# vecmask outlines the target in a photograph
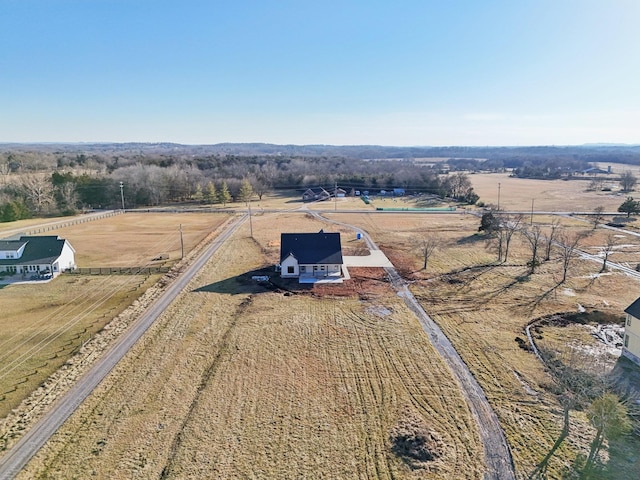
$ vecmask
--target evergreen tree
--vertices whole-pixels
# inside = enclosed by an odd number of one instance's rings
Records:
[[[192,196],[193,200],[199,203],[202,203],[204,196],[202,188],[200,184],[197,184],[195,190],[195,191]]]
[[[231,195],[228,188],[227,184],[224,180],[223,182],[220,190],[218,193],[218,197],[219,203],[222,203],[224,207],[225,205],[231,201]]]
[[[618,208],[618,212],[622,212],[627,214],[627,219],[633,213],[640,213],[640,202],[634,200],[630,195]]]
[[[241,185],[238,195],[238,201],[244,202],[248,202],[253,195],[254,194],[252,184],[246,179],[244,179]]]
[[[215,186],[213,182],[209,181],[205,188],[204,197],[206,203],[208,204],[212,204],[217,203],[218,199],[218,194],[216,190]]]

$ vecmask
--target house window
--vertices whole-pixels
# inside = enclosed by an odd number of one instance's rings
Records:
[[[629,340],[629,335],[626,335],[625,333],[624,344],[625,348],[628,348]]]
[[[300,266],[299,269],[300,267],[300,271],[301,273],[306,272],[306,266]]]
[[[627,315],[627,320],[626,324],[627,326],[631,326],[631,317],[632,319],[631,315]]]
[[[295,272],[294,266],[288,266],[287,269],[287,273],[290,274],[294,274]]]

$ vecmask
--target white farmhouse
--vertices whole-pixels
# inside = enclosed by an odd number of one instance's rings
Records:
[[[338,283],[342,282],[342,269],[343,261],[340,238],[340,233],[326,233],[322,230],[317,233],[281,233],[281,251],[280,260],[281,278],[298,278],[300,283],[312,283],[322,281],[332,281]]]
[[[6,272],[10,274],[24,274],[24,275],[48,272],[54,276],[66,270],[75,269],[75,251],[68,241],[57,236],[23,236],[16,240],[0,240],[0,272]]]

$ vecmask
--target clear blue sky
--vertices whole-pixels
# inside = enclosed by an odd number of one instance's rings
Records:
[[[0,142],[166,141],[183,143],[256,142],[304,144],[463,145],[509,145],[576,144],[601,142],[640,143],[640,0],[281,0],[172,0],[0,0]]]

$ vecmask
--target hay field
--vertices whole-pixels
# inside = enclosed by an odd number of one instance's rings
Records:
[[[482,386],[496,412],[507,435],[520,479],[524,478],[544,456],[559,434],[562,423],[561,408],[549,389],[553,380],[533,355],[521,349],[515,341],[516,336],[524,337],[524,327],[530,320],[553,313],[576,312],[581,308],[606,312],[622,317],[623,310],[638,296],[639,282],[615,271],[599,277],[600,264],[579,259],[570,270],[570,281],[553,291],[561,276],[560,263],[556,253],[531,276],[526,275],[529,250],[520,237],[514,238],[508,264],[497,266],[490,265],[495,259],[495,254],[476,233],[479,219],[470,215],[429,215],[413,216],[361,215],[359,220],[380,244],[395,265],[401,267],[411,280],[412,290],[426,310],[445,332]],[[586,453],[593,434],[583,413],[572,411],[572,435],[554,458],[549,473],[551,478],[559,478],[563,469],[580,453]],[[609,467],[609,478],[637,478],[640,473],[640,460],[630,460],[630,445],[638,445],[628,438],[626,447],[617,445]],[[420,271],[421,260],[411,244],[413,239],[436,231],[447,244],[434,255],[426,272]],[[584,240],[587,250],[596,248],[608,231],[600,229]],[[570,235],[589,230],[590,226],[570,220],[563,224]],[[571,329],[566,329],[564,339],[568,343],[574,340]],[[635,245],[636,252],[640,245],[637,237],[622,240]],[[586,364],[600,361],[595,358],[584,358]],[[621,472],[627,476],[617,477],[612,472]],[[347,222],[347,216],[335,215]],[[611,259],[623,254],[616,252]]]
[[[259,287],[241,275],[269,264],[261,245],[273,235],[251,240],[246,222],[232,241],[225,244],[179,298],[17,478],[202,478],[482,478],[482,450],[474,423],[454,380],[431,346],[416,320],[385,282],[374,281],[375,288],[360,295],[338,297],[303,294],[286,295]],[[433,461],[404,460],[398,453],[407,450],[401,439],[420,431],[428,437],[424,447],[436,457]],[[296,229],[312,232],[319,224],[299,214]]]
[[[75,352],[160,278],[158,274],[98,276],[68,275],[64,274],[50,282],[4,285],[0,289],[0,304],[2,308],[0,319],[0,418],[3,418],[70,357]],[[126,214],[55,230],[52,233],[68,239],[76,250],[76,261],[80,267],[113,266],[143,266],[160,262],[149,262],[153,256],[165,251],[170,257],[169,265],[180,258],[180,239],[173,227],[179,222],[183,224],[185,254],[225,220],[228,215],[180,214],[131,214]]]
[[[151,263],[153,258],[168,254],[168,263],[172,264],[181,258],[180,229],[181,224],[185,255],[208,234],[213,231],[229,218],[229,213],[141,213],[129,212],[125,214],[54,230],[51,234],[56,234],[69,240],[76,250],[76,264],[80,267],[121,266],[145,266]]]
[[[586,190],[592,178],[587,178],[576,180],[546,180],[524,179],[510,177],[508,173],[482,173],[468,175],[482,202],[495,205],[498,203],[498,184],[500,184],[500,208],[504,210],[521,211],[527,212],[531,210],[532,199],[534,203],[534,210],[541,211],[573,211],[591,212],[598,206],[604,206],[607,212],[615,212],[620,204],[625,200],[627,193],[620,193],[618,182],[611,182],[615,189],[610,192],[591,192]]]

